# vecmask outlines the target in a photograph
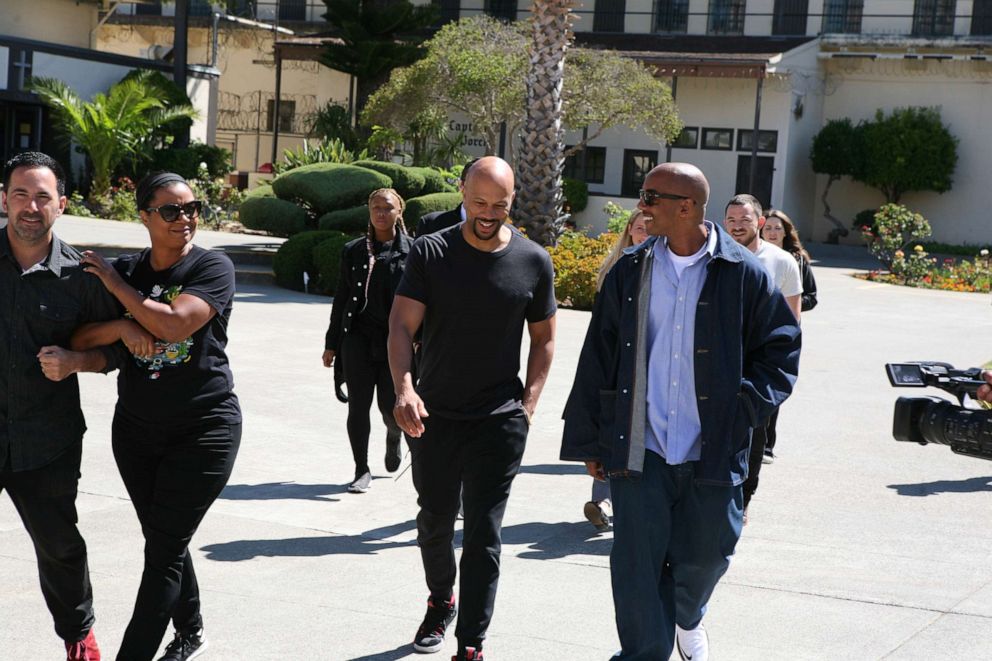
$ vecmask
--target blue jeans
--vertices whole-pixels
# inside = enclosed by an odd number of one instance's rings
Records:
[[[670,465],[650,450],[646,454],[643,474],[640,479],[611,479],[614,514],[614,542],[611,554],[611,574],[617,625],[622,651],[618,658],[627,661],[666,661],[673,651],[676,622],[686,630],[699,625],[716,584],[727,568],[742,529],[743,511],[741,486],[727,487],[695,484],[693,463]]]

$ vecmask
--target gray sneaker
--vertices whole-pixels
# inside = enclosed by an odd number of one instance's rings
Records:
[[[371,482],[371,474],[367,471],[360,475],[349,485],[348,490],[349,493],[365,493],[370,490]]]

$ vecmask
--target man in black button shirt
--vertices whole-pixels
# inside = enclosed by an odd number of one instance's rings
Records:
[[[500,530],[510,487],[520,465],[531,419],[550,367],[553,353],[556,309],[551,261],[547,252],[505,224],[514,195],[514,175],[507,162],[495,157],[483,157],[470,169],[462,191],[466,222],[415,240],[390,315],[389,360],[397,397],[395,411],[396,422],[408,435],[420,511],[417,518],[418,539],[430,594],[427,613],[413,644],[418,652],[437,652],[443,644],[445,630],[456,614],[453,590],[456,572],[452,540],[461,491],[464,505],[464,530],[461,565],[461,613],[457,623],[458,659],[481,659],[481,646],[492,615],[499,572]],[[519,380],[521,340],[525,323],[531,338],[525,384]],[[412,340],[423,325],[418,383],[411,378]]]
[[[29,152],[14,157],[4,167],[2,204],[9,221],[0,234],[0,491],[7,491],[35,546],[43,595],[53,616],[56,632],[65,642],[69,660],[99,660],[100,656],[92,630],[94,619],[85,544],[77,528],[76,498],[84,424],[75,372],[109,371],[118,364],[114,350],[66,351],[72,332],[82,323],[112,319],[120,316],[114,301],[96,277],[82,271],[78,252],[55,237],[51,227],[66,205],[64,173],[58,163],[44,154]]]

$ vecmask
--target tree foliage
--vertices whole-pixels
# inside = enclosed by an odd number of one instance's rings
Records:
[[[863,164],[860,172],[855,172],[855,179],[880,190],[888,202],[898,203],[903,194],[910,191],[933,191],[942,193],[951,189],[952,177],[957,161],[957,140],[942,122],[938,109],[921,107],[896,108],[890,116],[878,109],[874,122],[866,122],[860,127],[864,152]]]
[[[87,155],[92,165],[92,180],[88,201],[95,206],[102,206],[111,187],[111,175],[124,159],[136,157],[149,147],[148,139],[159,127],[166,126],[181,118],[195,118],[197,113],[189,104],[169,104],[168,99],[170,91],[163,88],[151,71],[144,70],[131,74],[111,87],[106,93],[97,93],[89,103],[62,81],[55,78],[34,78],[29,87],[52,109],[55,123],[63,138],[79,146]]]
[[[525,22],[502,22],[487,16],[478,16],[447,24],[425,43],[426,56],[410,66],[394,69],[388,82],[372,95],[361,117],[362,124],[386,126],[403,133],[423,114],[446,117],[453,111],[466,116],[484,142],[487,155],[497,153],[502,123],[512,142],[520,132],[526,109],[526,78],[528,69],[529,25]],[[674,140],[681,128],[668,86],[643,65],[611,51],[570,48],[566,57],[563,102],[565,128],[575,130],[597,126],[587,140],[576,145],[569,153],[574,153],[601,132],[599,125],[639,127],[660,141]]]

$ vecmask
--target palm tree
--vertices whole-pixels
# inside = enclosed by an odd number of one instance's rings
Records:
[[[190,104],[169,104],[168,93],[154,77],[154,71],[142,70],[113,85],[106,93],[97,93],[89,103],[62,81],[54,78],[34,78],[29,88],[39,95],[44,103],[52,108],[55,124],[65,139],[77,145],[87,154],[92,165],[92,180],[87,200],[94,207],[102,206],[111,187],[111,177],[116,168],[126,157],[139,155],[146,143],[147,138],[159,127],[180,118],[196,119],[197,111]]]
[[[573,35],[571,29],[573,0],[535,0],[532,10],[532,38],[527,86],[526,116],[521,147],[516,164],[519,184],[514,213],[516,219],[526,230],[530,238],[543,245],[553,245],[556,241],[558,229],[563,221],[561,184],[564,161],[562,114],[562,90],[565,54],[571,44]]]

